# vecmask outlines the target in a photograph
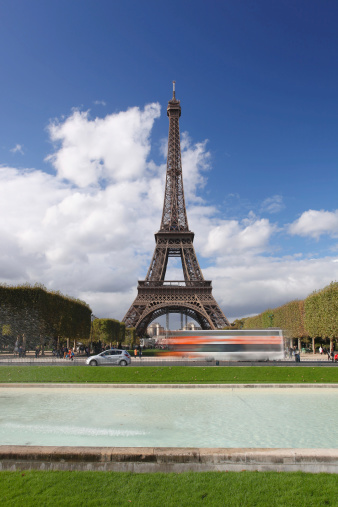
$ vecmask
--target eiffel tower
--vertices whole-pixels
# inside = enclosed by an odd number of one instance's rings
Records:
[[[189,230],[184,196],[181,157],[179,123],[181,112],[180,101],[175,98],[175,82],[173,82],[173,98],[168,102],[167,112],[169,123],[168,149],[165,192],[162,218],[160,230],[155,234],[156,246],[145,281],[138,281],[138,295],[123,319],[127,327],[135,327],[139,336],[144,335],[149,324],[155,319],[165,314],[172,313],[182,313],[198,322],[202,329],[217,329],[227,327],[229,323],[212,295],[212,282],[204,280],[193,245],[194,233]],[[166,281],[165,276],[169,257],[181,257],[184,281]]]

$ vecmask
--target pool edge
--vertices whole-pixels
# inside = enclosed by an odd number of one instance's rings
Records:
[[[252,384],[248,383],[242,384],[191,384],[126,384],[111,383],[109,384],[89,383],[0,383],[0,388],[63,388],[297,388],[338,388],[338,383],[287,383],[262,383]]]
[[[176,448],[148,447],[141,448],[75,447],[37,446],[19,446],[9,445],[0,447],[0,471],[37,470],[119,471],[139,473],[161,472],[212,471],[299,471],[311,473],[338,473],[338,449],[277,449],[269,448],[265,449],[245,448]]]

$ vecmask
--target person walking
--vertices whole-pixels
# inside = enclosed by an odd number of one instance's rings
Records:
[[[334,360],[334,350],[332,347],[331,351],[330,356],[332,363]]]

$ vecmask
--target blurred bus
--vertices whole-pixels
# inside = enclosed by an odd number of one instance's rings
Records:
[[[199,330],[183,331],[169,331],[167,341],[167,355],[178,357],[196,359],[230,361],[251,361],[280,360],[284,358],[284,343],[282,330],[278,329],[265,329],[263,330],[221,330],[203,331]]]

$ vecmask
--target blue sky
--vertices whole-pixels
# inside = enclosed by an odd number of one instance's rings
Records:
[[[338,5],[335,0],[223,1],[145,1],[5,0],[0,4],[0,140],[0,233],[3,239],[0,249],[0,281],[7,283],[37,282],[88,301],[96,315],[122,318],[136,294],[137,280],[145,277],[155,244],[153,235],[160,226],[166,157],[164,148],[168,130],[166,106],[172,94],[172,80],[176,80],[176,91],[182,107],[181,127],[184,182],[190,228],[196,233],[195,246],[205,278],[212,279],[216,299],[229,319],[255,313],[305,295],[337,279],[338,259],[337,163],[338,90]],[[178,276],[178,266],[173,264],[168,275]]]

